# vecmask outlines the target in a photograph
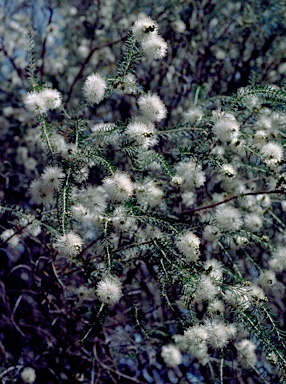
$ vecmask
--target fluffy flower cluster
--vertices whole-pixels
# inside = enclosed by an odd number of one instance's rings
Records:
[[[236,344],[236,348],[238,353],[238,359],[243,368],[247,368],[255,366],[257,362],[257,357],[255,352],[256,348],[256,346],[252,341],[247,339],[242,340]]]
[[[128,137],[136,141],[137,144],[142,148],[147,148],[152,147],[157,144],[158,140],[156,136],[155,135],[155,126],[151,122],[147,120],[145,121],[136,120],[130,122],[125,132]]]
[[[158,26],[156,22],[149,17],[144,17],[146,18],[141,18],[136,21],[132,27],[132,31],[134,36],[141,44],[143,50],[147,57],[151,59],[162,59],[166,55],[167,51],[167,44],[164,40],[158,33]]]
[[[65,175],[61,167],[53,166],[49,166],[45,168],[45,169],[40,179],[37,179],[32,182],[30,186],[30,191],[32,198],[36,204],[43,204],[46,208],[52,203],[54,191],[59,189],[60,186]]]
[[[283,147],[279,144],[274,142],[270,142],[266,144],[260,149],[263,158],[266,164],[271,168],[276,167],[283,158]]]
[[[215,319],[213,320],[207,319],[204,325],[197,325],[188,329],[183,333],[188,343],[198,346],[204,343],[214,348],[221,348],[227,345],[230,339],[234,338],[237,332],[237,330],[234,324],[226,324],[219,320]]]
[[[122,95],[127,94],[131,94],[136,92],[137,85],[135,76],[133,74],[129,73],[121,78],[117,78],[112,84],[113,88],[115,92]]]
[[[286,254],[285,247],[281,246],[280,246],[272,253],[272,257],[269,261],[269,265],[273,271],[277,273],[281,272],[286,269]]]
[[[106,82],[102,76],[96,73],[92,73],[94,74],[89,75],[86,79],[83,86],[83,94],[87,102],[91,104],[97,104],[103,100],[105,92],[107,87],[107,83]]]
[[[27,110],[37,115],[45,114],[48,110],[52,110],[60,107],[62,103],[62,96],[59,91],[52,89],[47,88],[39,92],[34,91],[29,93],[24,96],[24,104]]]
[[[103,303],[111,305],[118,303],[123,294],[122,293],[122,287],[121,283],[118,278],[113,276],[108,276],[110,277],[107,277],[102,280],[97,284],[96,293],[100,301]]]
[[[11,228],[12,229],[7,229],[2,232],[0,236],[1,240],[6,241],[12,247],[16,248],[18,245],[20,241],[20,236],[19,236],[15,234],[15,230]]]
[[[159,96],[155,94],[149,93],[148,94],[140,96],[138,100],[138,104],[140,111],[144,117],[151,121],[152,122],[158,122],[165,118],[167,114],[167,111],[165,106]]]
[[[22,379],[24,383],[34,383],[34,382],[36,378],[36,374],[34,369],[30,367],[25,367],[21,373],[21,379]]]
[[[215,122],[212,129],[215,135],[223,142],[230,142],[237,138],[239,133],[239,123],[238,123],[233,115],[229,113],[226,113]]]
[[[156,186],[154,181],[152,180],[151,180],[144,184],[140,184],[136,185],[136,193],[139,199],[141,204],[148,206],[155,207],[159,205],[162,201],[164,194],[163,190],[159,188]]]
[[[195,234],[191,232],[187,232],[176,239],[176,245],[180,252],[184,255],[187,262],[196,262],[200,255],[200,251],[199,248],[200,244],[200,240]]]
[[[75,189],[73,193],[74,200],[78,202],[72,207],[73,214],[75,219],[79,221],[85,222],[89,220],[97,220],[104,212],[107,206],[107,196],[105,191],[102,186],[97,187],[91,186],[86,187],[88,188],[83,188],[79,190]]]
[[[241,228],[243,224],[243,222],[242,217],[240,213],[236,208],[229,206],[222,206],[224,207],[219,207],[216,209],[215,218],[217,224],[220,229],[229,231],[230,230],[237,230]]]
[[[81,237],[73,232],[70,232],[62,236],[58,236],[54,244],[54,246],[58,251],[61,255],[73,257],[80,253],[82,249],[83,241]]]
[[[178,365],[182,363],[182,357],[181,353],[179,349],[176,345],[172,344],[170,344],[162,347],[162,350],[161,355],[163,359],[167,366],[172,367],[178,366]]]
[[[103,180],[103,186],[110,199],[116,201],[122,202],[132,196],[134,188],[133,182],[131,180],[128,174],[118,171],[117,170],[112,177],[108,177]]]
[[[206,181],[205,173],[202,169],[201,165],[194,162],[195,161],[189,160],[191,161],[183,161],[178,163],[175,167],[175,175],[172,180],[172,185],[181,185],[182,189],[186,190],[190,190],[201,187]]]

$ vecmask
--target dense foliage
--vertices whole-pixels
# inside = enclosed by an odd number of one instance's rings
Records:
[[[148,1],[10,1],[1,0],[1,86],[1,173],[0,340],[0,378],[3,383],[233,383],[286,383],[285,324],[285,204],[286,182],[285,161],[286,91],[282,80],[286,71],[284,43],[286,6],[283,1],[169,1],[164,5]]]

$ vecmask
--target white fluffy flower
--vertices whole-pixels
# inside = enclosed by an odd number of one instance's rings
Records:
[[[235,337],[237,330],[234,324],[229,324],[227,325],[220,321],[216,319],[214,320],[207,320],[205,321],[205,325],[208,335],[207,343],[212,347],[215,348],[221,348],[227,345],[230,339]]]
[[[201,325],[197,325],[195,326],[190,328],[184,331],[184,337],[186,341],[187,345],[187,349],[189,353],[190,353],[199,360],[200,364],[205,365],[208,363],[210,358],[208,354],[208,348],[206,342],[208,338],[208,333],[205,326]]]
[[[106,198],[106,194],[104,188],[100,186],[100,187],[89,186],[85,189],[81,189],[74,192],[75,197],[78,201],[81,204],[89,210],[91,214],[95,214],[98,215],[103,213],[107,206]]]
[[[191,232],[188,232],[176,239],[176,245],[180,252],[186,257],[186,261],[189,262],[196,262],[200,255],[199,244],[200,246],[200,240],[195,234]]]
[[[182,178],[183,182],[181,184],[183,189],[187,190],[200,187],[204,184],[206,180],[205,173],[202,169],[202,168],[201,164],[198,164],[191,160],[189,161],[183,161],[176,164],[175,169],[176,172],[175,177],[179,177]]]
[[[66,234],[57,238],[54,244],[55,248],[57,249],[59,253],[65,256],[75,256],[80,253],[82,249],[83,241],[81,237],[73,232],[70,232]]]
[[[136,92],[136,79],[134,75],[130,73],[123,77],[114,81],[112,85],[115,92],[122,95],[125,94],[131,94]]]
[[[195,295],[194,300],[196,302],[204,301],[206,300],[210,301],[214,299],[215,297],[219,292],[219,287],[216,283],[212,278],[208,276],[202,275],[199,282],[196,287],[196,290],[194,294]]]
[[[65,177],[65,174],[63,172],[62,168],[61,168],[57,166],[49,166],[45,168],[41,178],[44,184],[51,186],[54,189],[58,190],[63,178]]]
[[[180,350],[173,344],[169,344],[171,345],[166,345],[162,347],[162,350],[161,355],[163,359],[167,366],[172,367],[178,366],[178,365],[182,363],[182,356]]]
[[[223,273],[223,266],[221,262],[220,262],[216,259],[209,259],[211,260],[207,260],[204,264],[205,274],[210,277],[214,280],[218,281],[222,279]]]
[[[161,59],[166,56],[167,52],[167,44],[163,38],[157,34],[150,34],[147,38],[142,41],[142,48],[147,57],[151,59]]]
[[[219,238],[220,234],[221,234],[219,229],[216,226],[208,225],[204,228],[203,235],[204,239],[206,239],[208,241],[214,241]]]
[[[0,236],[1,240],[9,242],[7,243],[13,247],[17,247],[19,243],[20,239],[20,237],[14,233],[16,232],[11,228],[12,229],[7,229],[2,232]]]
[[[269,265],[273,271],[278,273],[281,272],[286,269],[286,252],[285,247],[281,246],[280,246],[273,252],[272,257],[269,261]]]
[[[156,186],[154,181],[152,180],[151,180],[144,184],[138,184],[136,187],[136,192],[139,202],[144,205],[148,205],[152,207],[155,207],[159,205],[162,201],[164,194],[163,190],[159,188]]]
[[[157,34],[158,26],[156,22],[149,17],[142,17],[144,18],[139,18],[134,24],[131,29],[135,38],[141,42],[148,37],[153,34]]]
[[[140,121],[132,121],[127,127],[126,132],[125,130],[126,135],[133,139],[143,148],[148,148],[154,146],[158,141],[157,137],[155,135],[155,126],[151,123],[150,122],[147,124]]]
[[[225,308],[224,303],[220,300],[216,299],[210,302],[209,301],[208,308],[207,312],[213,316],[218,316],[224,314],[225,310]]]
[[[80,301],[91,301],[95,299],[95,293],[93,288],[89,288],[84,285],[81,285],[80,287],[76,289],[76,294],[77,294]]]
[[[184,114],[185,121],[186,120],[191,122],[200,121],[201,121],[204,114],[201,108],[196,106],[193,106],[187,110]]]
[[[34,91],[29,93],[24,96],[24,104],[27,110],[37,115],[46,113],[49,110],[55,109],[60,107],[62,102],[62,97],[59,91],[52,89],[44,89],[39,92]]]
[[[160,121],[166,117],[167,113],[167,112],[166,108],[159,96],[155,94],[149,93],[148,94],[140,96],[138,100],[138,105],[140,110],[143,115],[151,121]]]
[[[224,176],[226,176],[226,178],[230,179],[234,178],[237,174],[236,170],[234,168],[231,164],[225,164],[221,167],[221,171]]]
[[[133,182],[131,180],[128,174],[125,173],[120,171],[116,171],[112,177],[108,177],[103,180],[103,186],[108,195],[111,200],[119,201],[121,202],[127,199],[132,196],[134,188]]]
[[[34,369],[30,367],[25,367],[21,373],[21,378],[24,382],[25,383],[32,383],[34,382],[36,378],[36,374]]]
[[[61,106],[62,98],[61,94],[57,90],[49,89],[44,89],[39,92],[33,91],[24,96],[24,103],[26,108],[31,112],[38,114],[42,114],[46,112],[51,109],[55,109]]]
[[[39,92],[32,91],[34,92],[29,92],[28,94],[24,96],[24,104],[26,109],[31,112],[35,114],[43,114],[47,112],[47,109],[46,104],[44,99]]]
[[[188,341],[195,345],[198,345],[204,342],[208,339],[208,332],[205,326],[203,325],[196,325],[184,331],[184,335]]]
[[[236,343],[236,347],[238,352],[238,359],[242,366],[242,367],[247,368],[253,366],[255,366],[257,362],[257,357],[255,352],[256,348],[256,345],[250,340],[246,339],[242,339],[240,342]]]
[[[216,210],[215,216],[216,222],[219,227],[224,230],[236,230],[240,229],[243,224],[242,216],[241,216],[240,212],[236,208],[229,206],[224,206],[222,207],[218,207]]]
[[[229,142],[233,140],[238,137],[239,129],[239,124],[236,120],[234,116],[228,113],[224,115],[214,124],[212,129],[216,136],[223,142]]]
[[[103,77],[98,74],[93,73],[87,77],[84,83],[83,89],[83,93],[85,98],[88,103],[92,104],[96,104],[102,101],[104,97],[105,91],[107,87],[107,84]]]
[[[274,272],[270,270],[266,270],[261,273],[258,280],[260,285],[264,288],[270,287],[277,283],[275,272],[274,274]]]
[[[255,213],[246,214],[244,220],[246,228],[250,230],[255,232],[260,230],[263,224],[263,220],[262,220],[261,216]]]
[[[42,179],[36,179],[30,184],[30,188],[29,188],[32,198],[36,204],[42,204],[47,208],[52,203],[53,197],[53,191],[54,189],[52,185],[44,183]]]
[[[103,303],[112,305],[118,303],[123,294],[122,293],[122,287],[121,283],[117,277],[111,276],[107,277],[102,280],[97,284],[96,293],[100,301]]]
[[[48,110],[51,110],[56,109],[60,107],[62,103],[62,96],[59,91],[52,89],[46,88],[41,91],[41,96],[45,99],[46,105]]]
[[[270,142],[262,146],[260,150],[266,164],[271,167],[272,166],[276,166],[278,162],[282,161],[283,155],[283,147],[279,144],[274,142]]]

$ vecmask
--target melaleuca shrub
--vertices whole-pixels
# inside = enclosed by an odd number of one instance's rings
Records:
[[[89,309],[84,315],[89,323],[94,323],[82,337],[81,343],[88,340],[91,344],[96,315],[99,325],[116,305],[130,305],[134,313],[134,323],[147,339],[153,328],[139,319],[144,311],[137,300],[132,301],[132,274],[135,266],[148,265],[162,299],[175,320],[176,332],[163,323],[165,339],[158,347],[158,354],[168,369],[178,369],[185,359],[201,364],[202,371],[212,364],[209,374],[212,378],[232,375],[238,369],[251,369],[258,375],[260,367],[279,380],[283,380],[283,366],[286,362],[284,335],[267,303],[279,314],[275,286],[282,283],[282,273],[286,268],[284,211],[285,179],[283,138],[286,119],[285,109],[286,93],[283,88],[267,86],[250,86],[240,89],[236,95],[193,100],[184,116],[185,122],[173,126],[163,124],[170,111],[167,98],[160,97],[161,90],[145,90],[136,77],[137,67],[145,55],[149,60],[159,60],[168,54],[167,44],[160,35],[157,23],[149,17],[136,20],[128,34],[116,72],[111,78],[95,72],[83,79],[79,106],[74,109],[65,104],[67,95],[35,81],[35,77],[30,77],[30,90],[23,97],[23,104],[35,120],[35,129],[40,133],[38,139],[45,147],[48,159],[41,174],[30,183],[31,210],[27,213],[3,206],[2,212],[13,212],[15,229],[6,228],[0,238],[11,248],[16,247],[33,228],[36,237],[40,228],[48,233],[48,258],[52,264],[55,279],[64,293]],[[136,113],[123,121],[102,121],[94,123],[97,107],[101,108],[109,97],[126,97]],[[266,357],[279,367],[271,369]],[[140,280],[136,288],[143,289]],[[250,107],[254,99],[256,108]]]

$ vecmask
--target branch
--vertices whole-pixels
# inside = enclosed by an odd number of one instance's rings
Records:
[[[224,204],[230,201],[238,199],[242,197],[248,196],[252,195],[252,196],[264,194],[286,194],[286,190],[274,190],[270,191],[265,191],[251,192],[234,196],[226,199],[222,201],[208,205],[199,207],[198,208],[182,211],[182,212],[178,214],[178,216],[182,216],[186,214],[191,214],[195,212],[207,209],[211,209],[219,205]]]

